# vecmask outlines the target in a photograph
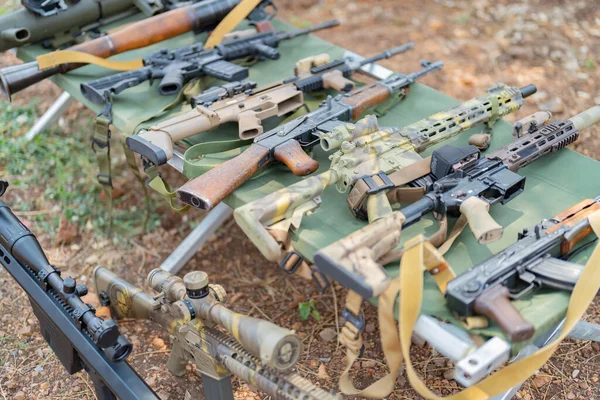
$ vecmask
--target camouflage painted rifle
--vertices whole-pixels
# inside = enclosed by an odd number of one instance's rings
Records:
[[[589,216],[600,209],[600,197],[593,200],[585,200],[553,217],[549,220],[545,219],[530,229],[525,229],[519,234],[517,242],[503,250],[494,256],[459,275],[448,283],[445,294],[448,307],[460,316],[467,317],[478,314],[485,315],[498,324],[513,343],[530,339],[535,332],[533,325],[524,318],[511,302],[525,295],[535,288],[544,287],[560,290],[572,291],[583,269],[582,265],[568,261],[577,243],[593,233],[588,220]]]
[[[232,82],[222,86],[209,89],[191,99],[192,111],[161,123],[137,134],[128,137],[126,141],[128,147],[148,160],[155,165],[163,165],[172,157],[173,143],[191,136],[214,129],[226,122],[236,122],[239,126],[239,135],[242,140],[251,139],[263,133],[262,121],[275,116],[281,117],[304,106],[304,93],[332,88],[339,91],[348,92],[354,88],[354,83],[348,79],[355,71],[363,66],[408,50],[414,47],[413,43],[408,43],[359,62],[348,58],[331,61],[323,65],[313,66],[307,76],[295,76],[257,89],[255,82]]]
[[[128,51],[148,46],[190,31],[203,32],[214,28],[242,0],[204,0],[198,3],[175,9],[131,24],[117,31],[69,48],[69,50],[82,52],[105,58]],[[57,74],[62,74],[80,67],[85,64],[65,64],[40,70],[36,61],[0,68],[0,88],[10,100],[12,95],[38,82]],[[267,13],[266,8],[273,5],[273,0],[262,0],[248,17],[249,20],[258,22],[272,16]],[[111,7],[121,7],[124,3],[131,7],[132,0],[119,0]],[[99,1],[83,0],[79,3],[90,3],[97,7]],[[57,14],[48,19],[60,18],[61,14]],[[111,0],[100,0],[104,4]],[[136,0],[137,4],[144,0]]]
[[[434,152],[431,159],[431,171],[427,181],[426,194],[420,199],[398,211],[393,212],[388,202],[386,214],[379,214],[376,221],[319,251],[313,258],[320,271],[365,298],[379,295],[389,284],[389,278],[378,260],[396,247],[399,242],[401,230],[417,222],[426,214],[434,213],[438,216],[453,216],[464,215],[468,221],[471,231],[480,243],[489,243],[500,238],[504,229],[493,220],[488,211],[490,206],[499,203],[505,204],[517,196],[524,190],[525,178],[515,172],[544,155],[558,151],[577,140],[581,130],[600,122],[600,104],[565,121],[552,121],[541,124],[532,124],[526,132],[521,132],[516,140],[480,158],[479,150],[473,146],[462,148],[444,146]],[[381,207],[382,197],[372,196],[374,201]]]
[[[204,76],[209,76],[226,81],[239,81],[247,78],[249,73],[248,68],[231,62],[251,57],[261,60],[269,59],[276,60],[280,58],[280,54],[277,48],[281,41],[288,40],[317,31],[338,26],[340,21],[332,20],[308,28],[287,32],[258,32],[251,35],[223,42],[212,49],[205,49],[201,43],[195,43],[172,50],[164,49],[155,52],[144,58],[144,67],[139,69],[115,74],[81,84],[81,91],[85,98],[93,102],[101,104],[113,96],[147,81],[161,80],[158,87],[160,95],[173,95],[179,93],[185,84],[192,79]]]
[[[424,159],[417,153],[435,144],[459,134],[475,126],[491,122],[519,109],[523,103],[524,98],[534,93],[535,87],[530,86],[520,89],[499,84],[490,88],[485,96],[475,98],[402,128],[391,128],[379,129],[375,116],[369,116],[355,124],[341,124],[332,130],[321,134],[321,145],[325,150],[340,149],[329,157],[331,161],[330,169],[322,174],[308,178],[236,209],[234,215],[238,224],[268,260],[277,262],[281,257],[281,247],[268,231],[280,229],[287,231],[291,221],[297,221],[302,214],[317,207],[320,201],[314,202],[327,187],[335,185],[341,193],[346,192],[360,180],[374,175],[383,177]],[[490,106],[494,102],[498,104],[497,111],[493,113]],[[380,193],[386,187],[380,187]]]
[[[297,176],[307,175],[318,169],[318,163],[305,153],[317,144],[320,133],[330,131],[342,121],[356,120],[367,111],[383,103],[390,107],[404,98],[407,88],[418,79],[442,68],[444,63],[422,61],[423,70],[407,75],[395,74],[385,79],[357,89],[347,94],[339,95],[334,98],[330,97],[315,110],[256,137],[253,144],[240,155],[223,163],[204,174],[188,182],[177,190],[177,197],[183,202],[193,207],[208,210],[215,206],[258,171],[277,161],[283,163]]]
[[[209,285],[207,273],[199,271],[189,273],[182,279],[160,269],[155,269],[148,274],[147,285],[160,294],[154,298],[104,268],[95,268],[93,277],[102,305],[109,305],[116,318],[131,318],[151,320],[157,323],[175,338],[167,366],[170,372],[177,376],[185,375],[187,362],[192,361],[200,373],[215,380],[227,379],[231,373],[277,399],[336,399],[337,397],[315,386],[291,371],[301,353],[301,341],[293,332],[265,321],[232,312],[223,305],[226,294],[220,285]],[[224,333],[216,327],[224,328],[229,334]]]

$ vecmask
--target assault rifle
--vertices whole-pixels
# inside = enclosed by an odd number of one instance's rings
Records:
[[[525,229],[519,234],[517,242],[494,256],[470,269],[449,282],[445,294],[448,307],[463,318],[477,314],[485,315],[498,324],[512,342],[517,342],[530,339],[535,331],[533,325],[526,321],[510,301],[520,298],[537,287],[546,287],[554,289],[572,291],[584,267],[568,261],[572,254],[583,247],[574,250],[576,244],[593,232],[587,217],[600,209],[600,197],[593,200],[585,200],[553,217],[549,220],[544,220],[530,229]],[[591,244],[596,240],[587,242]]]
[[[214,28],[242,0],[205,0],[199,3],[175,9],[131,24],[113,33],[79,44],[68,49],[91,54],[98,57],[105,58],[131,50],[141,48],[179,35],[189,31],[204,32]],[[54,75],[65,73],[79,67],[84,64],[65,64],[40,70],[36,61],[0,69],[0,87],[10,101],[11,96],[19,91]],[[273,0],[263,0],[248,17],[249,20],[258,22],[273,16],[267,13],[267,8],[273,5]],[[119,0],[114,2],[113,7],[130,6],[132,0]],[[81,1],[81,3],[90,3],[98,8],[98,1]],[[61,17],[58,13],[56,18]]]
[[[194,78],[205,76],[210,76],[226,81],[239,81],[247,78],[249,74],[248,68],[234,64],[230,61],[253,57],[259,60],[268,59],[276,60],[280,58],[280,54],[277,48],[281,41],[288,40],[313,32],[334,27],[339,25],[339,21],[333,20],[304,29],[288,32],[261,32],[245,37],[224,42],[218,45],[213,49],[204,49],[202,43],[196,43],[173,50],[164,49],[154,52],[143,60],[145,67],[136,70],[123,72],[81,84],[81,93],[89,100],[96,103],[103,103],[111,96],[147,81],[161,80],[158,87],[160,95],[171,95],[179,93],[185,83]]]
[[[0,201],[0,263],[23,289],[28,297],[39,324],[41,333],[69,374],[73,374],[85,368],[94,384],[97,396],[101,400],[132,399],[159,399],[154,393],[127,363],[123,362],[131,352],[132,346],[119,332],[117,325],[113,320],[103,320],[96,316],[93,308],[83,302],[80,296],[87,294],[87,287],[83,284],[79,284],[71,277],[61,278],[59,270],[50,264],[36,238],[3,201]],[[0,181],[0,196],[7,186],[6,182]]]
[[[480,158],[479,150],[473,146],[459,148],[446,145],[435,151],[430,159],[431,172],[426,179],[415,179],[412,184],[417,186],[425,183],[425,196],[398,211],[392,212],[390,207],[388,213],[361,229],[321,250],[315,255],[314,260],[320,271],[365,298],[379,295],[389,284],[389,277],[377,260],[395,248],[399,241],[401,230],[413,224],[429,213],[434,213],[438,216],[456,216],[463,214],[467,219],[472,232],[480,243],[484,244],[500,239],[504,229],[492,219],[488,212],[490,206],[497,203],[505,204],[520,194],[525,188],[525,177],[515,172],[544,155],[556,152],[577,140],[580,131],[600,121],[600,106],[595,106],[565,121],[553,121],[541,124],[533,124],[514,141]]]
[[[407,88],[418,79],[442,68],[443,63],[422,61],[423,70],[408,75],[396,74],[384,79],[357,89],[347,94],[341,94],[334,98],[330,97],[315,110],[278,127],[255,138],[253,144],[240,155],[219,165],[206,173],[188,182],[177,190],[177,197],[183,202],[196,208],[210,210],[259,170],[266,167],[275,161],[283,162],[297,177],[307,175],[318,169],[318,163],[304,152],[316,145],[320,133],[327,132],[339,125],[341,121],[348,121],[357,119],[368,110],[386,102],[386,106],[392,106],[405,97]]]
[[[301,353],[301,341],[293,332],[266,321],[232,312],[223,305],[226,295],[222,286],[209,284],[207,274],[201,271],[187,273],[183,279],[172,275],[166,271],[157,268],[148,274],[147,285],[160,294],[156,297],[152,297],[106,269],[97,267],[94,271],[93,277],[102,305],[109,305],[116,318],[134,318],[154,321],[165,329],[174,339],[174,345],[167,363],[168,371],[177,376],[185,375],[187,362],[192,361],[202,376],[207,398],[223,398],[217,394],[207,392],[214,389],[215,381],[224,382],[231,373],[277,399],[333,399],[337,397],[315,386],[291,371]],[[227,333],[222,332],[218,327],[225,329]]]
[[[315,200],[327,187],[335,185],[339,192],[343,193],[356,186],[359,181],[368,181],[371,186],[364,194],[372,195],[390,188],[391,182],[386,178],[390,174],[400,172],[407,167],[423,160],[419,153],[431,146],[455,136],[475,126],[492,122],[519,109],[526,98],[535,92],[536,88],[532,85],[520,89],[500,84],[490,87],[485,96],[477,97],[404,127],[379,129],[376,116],[368,116],[354,124],[340,124],[329,132],[323,132],[320,137],[321,147],[325,150],[339,149],[329,157],[331,163],[329,171],[310,177],[236,209],[234,215],[237,223],[267,259],[276,262],[281,259],[281,247],[269,231],[278,230],[288,231],[291,220],[297,220],[297,216],[318,206]],[[494,112],[490,106],[494,101],[498,106]],[[383,182],[379,177],[385,177]]]
[[[308,76],[295,76],[257,89],[255,82],[234,82],[207,90],[191,99],[192,111],[142,131],[137,135],[129,136],[126,141],[128,147],[156,165],[163,165],[172,157],[173,143],[191,136],[214,129],[226,122],[238,122],[240,139],[251,139],[263,133],[262,121],[274,116],[283,116],[304,106],[304,92],[333,88],[344,93],[354,89],[354,83],[348,79],[355,71],[363,66],[408,50],[414,47],[413,43],[408,43],[357,63],[349,58],[332,61],[323,65],[313,66]]]

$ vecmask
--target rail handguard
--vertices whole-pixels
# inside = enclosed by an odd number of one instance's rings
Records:
[[[188,361],[194,362],[199,372],[218,380],[234,375],[277,399],[335,399],[336,397],[315,386],[291,371],[301,353],[301,341],[293,332],[266,321],[235,313],[223,306],[226,295],[222,286],[209,284],[207,274],[200,271],[190,272],[182,279],[160,269],[155,269],[148,274],[147,285],[160,294],[156,297],[151,296],[104,268],[95,268],[94,273],[94,282],[102,304],[110,306],[116,318],[130,318],[152,320],[169,332],[174,338],[174,345],[167,363],[168,370],[176,376],[184,375]],[[225,328],[227,335],[216,327]]]
[[[511,300],[520,298],[538,287],[572,291],[584,266],[567,261],[576,244],[592,233],[587,217],[600,209],[600,197],[593,200],[585,200],[548,220],[544,220],[530,229],[523,230],[516,242],[489,259],[475,266],[449,282],[445,294],[448,308],[463,318],[478,314],[485,315],[498,324],[512,342],[518,342],[530,339],[534,333],[533,325],[523,318],[517,309],[512,305]]]

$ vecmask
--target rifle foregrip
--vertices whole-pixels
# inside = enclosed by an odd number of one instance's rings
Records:
[[[501,238],[503,233],[503,227],[496,222],[489,214],[489,204],[477,197],[471,197],[463,202],[460,207],[460,212],[467,218],[471,231],[480,244],[487,244],[495,241]]]
[[[242,184],[252,177],[253,174],[270,163],[269,149],[259,145],[253,144],[240,155],[223,163],[204,174],[187,182],[187,183],[177,190],[177,197],[183,202],[195,208],[206,210],[210,210],[236,189]]]
[[[277,147],[274,152],[274,159],[284,164],[297,176],[303,176],[308,175],[317,170],[319,166],[318,162],[311,158],[302,148],[298,141],[294,140],[289,140],[282,145]]]
[[[510,341],[515,342],[519,342],[527,340],[531,338],[535,331],[533,325],[523,318],[523,317],[510,301],[510,294],[507,288],[501,285],[497,285],[477,298],[474,304],[474,311],[478,314],[485,315],[498,324],[502,330],[506,333]]]
[[[355,84],[344,76],[341,70],[335,70],[322,75],[323,84],[323,88],[328,89],[333,89],[342,92],[349,92],[355,88]]]

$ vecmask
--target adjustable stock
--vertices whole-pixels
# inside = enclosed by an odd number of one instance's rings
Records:
[[[503,227],[498,224],[489,214],[489,203],[476,197],[470,197],[461,204],[460,211],[467,218],[471,231],[480,244],[485,244],[493,242],[501,238],[503,233]]]
[[[506,333],[510,341],[515,342],[519,342],[530,339],[533,335],[535,331],[533,325],[523,318],[519,311],[515,308],[510,299],[510,293],[507,288],[501,285],[497,285],[477,298],[474,304],[474,311],[478,314],[485,315],[498,324],[502,330]]]
[[[229,195],[243,183],[252,177],[254,173],[270,164],[270,150],[262,146],[253,143],[249,148],[236,157],[223,163],[200,176],[187,182],[187,183],[177,190],[177,197],[185,203],[200,209],[207,210],[211,209]]]

